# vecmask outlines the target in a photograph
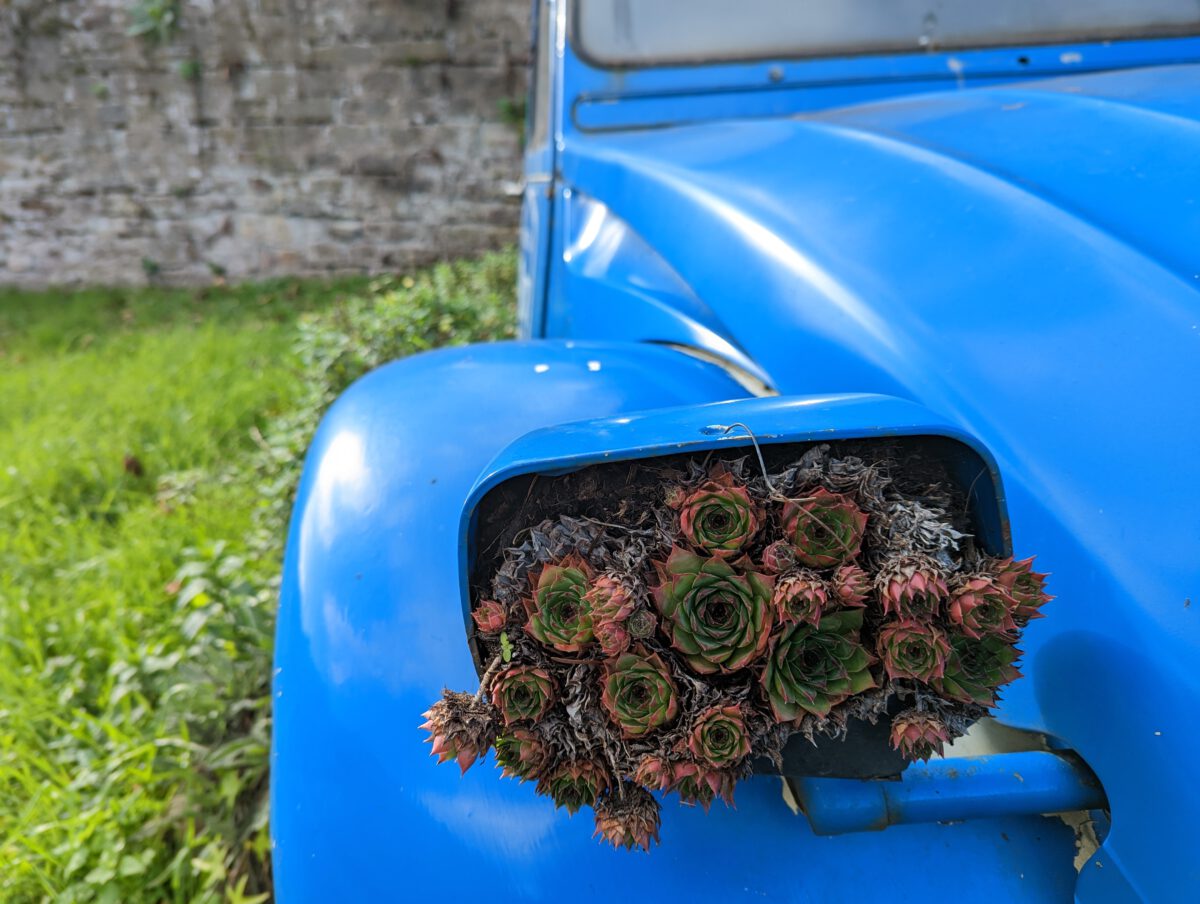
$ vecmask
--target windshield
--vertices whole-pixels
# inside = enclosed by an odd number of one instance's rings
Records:
[[[739,59],[804,57],[865,53],[883,53],[1044,43],[1059,43],[1200,33],[1200,0],[735,0],[575,0],[574,36],[583,56],[602,65],[623,66]]]

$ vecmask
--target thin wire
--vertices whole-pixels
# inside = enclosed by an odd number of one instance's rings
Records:
[[[754,433],[746,424],[740,422],[736,422],[728,426],[722,425],[713,425],[718,429],[723,429],[722,435],[727,435],[736,428],[740,428],[745,431],[751,440],[755,450],[763,475],[764,480],[769,491],[773,495],[778,496],[779,494],[769,477],[762,452],[757,439]]]

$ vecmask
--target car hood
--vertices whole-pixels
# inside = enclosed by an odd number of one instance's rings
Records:
[[[1049,686],[1059,681],[1082,697],[1095,697],[1097,669],[1133,674],[1172,695],[1200,691],[1193,664],[1200,653],[1200,451],[1200,67],[1174,66],[926,95],[795,118],[723,122],[584,138],[566,147],[562,172],[570,188],[600,199],[657,250],[784,393],[874,391],[910,398],[959,423],[991,448],[1005,477],[1017,553],[1040,553],[1060,598],[1027,636],[1035,680],[1015,684],[1004,709],[1010,720],[1069,736],[1086,707],[1073,714]],[[1111,718],[1115,687],[1102,710],[1086,718]]]

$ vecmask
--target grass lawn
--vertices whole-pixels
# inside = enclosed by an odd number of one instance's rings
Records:
[[[512,333],[513,256],[502,254],[395,278],[324,283],[289,281],[237,288],[90,290],[73,293],[26,293],[0,289],[0,901],[263,901],[270,889],[266,804],[271,647],[278,572],[290,500],[305,445],[323,408],[355,377],[386,360],[447,343],[503,337]]]

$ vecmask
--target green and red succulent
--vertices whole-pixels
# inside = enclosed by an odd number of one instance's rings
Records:
[[[636,606],[636,598],[628,580],[612,574],[602,574],[594,580],[584,596],[596,625],[608,622],[624,622],[630,615]]]
[[[788,541],[778,540],[766,546],[761,555],[761,569],[764,573],[773,575],[783,573],[796,565],[796,557],[792,546]]]
[[[773,622],[772,605],[772,579],[752,571],[740,574],[731,564],[716,558],[705,558],[675,547],[665,562],[657,565],[662,583],[652,591],[673,647],[684,657],[691,668],[700,674],[729,673],[746,667],[763,654]]]
[[[440,700],[424,713],[425,722],[420,727],[431,735],[425,741],[432,744],[431,756],[437,756],[439,764],[454,759],[464,774],[476,760],[484,757],[495,741],[497,727],[495,709],[472,694],[454,692],[447,689]]]
[[[833,601],[837,607],[864,607],[872,588],[871,579],[863,569],[855,564],[848,564],[837,569],[832,579],[833,595]]]
[[[807,622],[816,626],[830,603],[830,589],[826,581],[816,572],[806,569],[798,569],[777,580],[775,584],[773,599],[776,620],[781,624],[788,623]]]
[[[544,668],[532,666],[514,666],[498,673],[492,680],[489,691],[490,698],[502,715],[506,726],[521,722],[537,722],[545,715],[553,703],[556,695],[555,681]]]
[[[604,656],[615,657],[628,650],[631,642],[631,638],[625,622],[607,621],[600,623],[595,629],[595,638]]]
[[[635,738],[671,723],[677,716],[679,709],[677,688],[669,669],[660,656],[639,646],[613,660],[606,661],[603,669],[601,702],[614,724],[620,728],[623,738]]]
[[[880,631],[877,643],[877,651],[889,678],[909,678],[927,683],[943,675],[947,659],[950,653],[950,646],[941,630],[931,625],[910,620],[903,620],[885,625]]]
[[[497,763],[501,766],[504,776],[518,778],[523,782],[537,777],[547,757],[545,746],[539,737],[530,729],[517,728],[497,737],[494,743]]]
[[[1016,603],[1003,586],[986,576],[974,576],[965,579],[953,589],[946,607],[947,618],[966,636],[977,640],[986,635],[996,635],[1011,641],[1015,636],[1017,628],[1014,618]]]
[[[943,755],[944,745],[950,741],[949,731],[945,723],[932,713],[921,712],[915,709],[910,709],[897,714],[893,720],[890,740],[891,746],[909,761],[919,760],[928,761],[933,755]]]
[[[764,521],[763,509],[751,497],[747,489],[724,466],[717,466],[705,482],[689,493],[675,492],[670,499],[679,509],[680,532],[687,544],[702,553],[722,559],[735,557],[747,548],[759,531]]]
[[[701,764],[680,761],[672,764],[672,780],[667,790],[678,794],[682,802],[688,805],[700,805],[707,811],[714,800],[719,798],[728,805],[733,806],[736,778],[732,772],[714,769]]]
[[[875,578],[875,587],[884,614],[919,621],[930,621],[938,616],[949,591],[943,571],[931,558],[921,555],[910,555],[889,560],[882,565]]]
[[[951,651],[942,676],[932,682],[933,687],[944,697],[964,703],[972,703],[987,707],[995,706],[997,702],[997,689],[1022,675],[1014,664],[1022,653],[1004,639],[993,635],[988,635],[976,640],[959,634],[950,638]]]
[[[595,803],[595,827],[594,837],[598,836],[618,849],[638,849],[648,851],[652,844],[659,843],[660,806],[653,796],[641,786],[628,782],[623,782],[614,789],[597,799]]]
[[[1043,617],[1040,608],[1054,598],[1045,592],[1046,574],[1034,572],[1032,568],[1034,556],[1023,560],[1015,561],[1011,558],[993,561],[989,563],[994,574],[996,582],[1007,590],[1014,603],[1013,615],[1015,623],[1022,628],[1032,619]]]
[[[818,488],[805,497],[791,500],[784,505],[781,515],[785,537],[792,545],[795,558],[799,563],[815,568],[826,568],[849,562],[859,555],[868,519],[868,515],[857,507],[849,497]]]
[[[549,565],[530,574],[533,595],[522,600],[528,617],[525,631],[541,643],[563,652],[573,653],[581,651],[594,640],[594,624],[591,608],[586,596],[591,584],[593,570],[579,555],[572,554],[559,563]]]
[[[872,657],[859,641],[863,618],[862,610],[842,610],[827,615],[815,626],[805,622],[785,627],[771,639],[771,647],[761,681],[777,722],[796,722],[806,714],[825,718],[834,706],[856,694],[877,686],[871,671]]]
[[[504,629],[508,621],[508,613],[503,604],[494,600],[483,600],[471,614],[481,634],[496,634]]]
[[[650,754],[642,757],[637,765],[634,775],[635,782],[652,790],[665,790],[670,787],[673,779],[673,765],[669,760],[657,755]]]
[[[712,705],[697,717],[688,740],[688,748],[697,761],[719,769],[731,768],[750,754],[750,743],[741,708],[737,704]]]
[[[558,807],[566,808],[572,815],[584,806],[592,806],[596,801],[611,785],[611,779],[607,768],[594,761],[585,759],[561,764],[538,779],[536,790],[540,794],[551,798]]]

